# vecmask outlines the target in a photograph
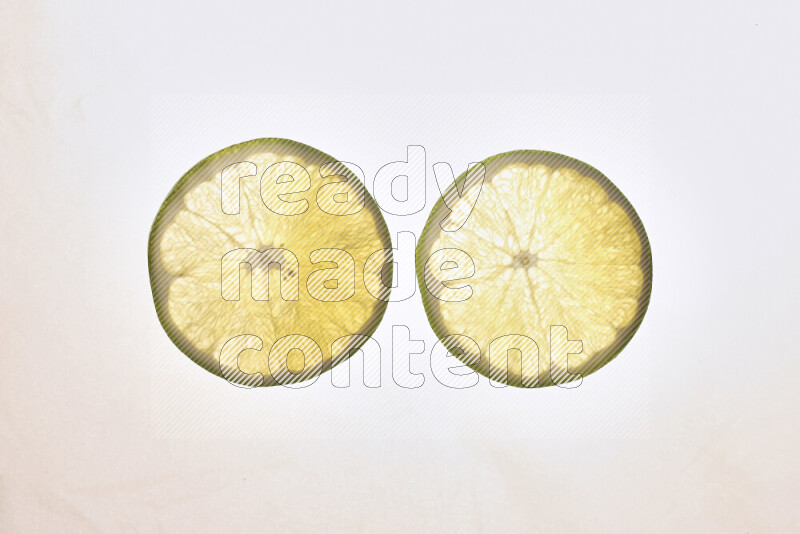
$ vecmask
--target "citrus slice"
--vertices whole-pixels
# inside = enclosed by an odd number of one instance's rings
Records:
[[[496,382],[523,387],[539,387],[556,384],[574,388],[580,379],[608,363],[628,343],[640,325],[649,302],[652,267],[649,243],[639,217],[621,192],[600,172],[581,162],[559,154],[537,151],[517,151],[495,155],[464,173],[448,188],[428,219],[417,249],[417,271],[427,317],[441,343],[464,363]]]
[[[349,357],[374,332],[385,310],[389,292],[383,280],[391,280],[391,241],[379,208],[353,172],[345,165],[309,146],[282,139],[259,139],[231,146],[204,159],[183,176],[167,196],[152,226],[149,243],[149,267],[153,297],[160,322],[175,345],[200,366],[236,384],[244,386],[291,384],[312,378]]]

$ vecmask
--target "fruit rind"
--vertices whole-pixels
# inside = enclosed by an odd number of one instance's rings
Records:
[[[170,276],[165,273],[161,261],[160,242],[173,217],[181,210],[184,204],[183,195],[195,185],[207,180],[209,173],[215,174],[229,164],[240,161],[256,147],[264,146],[277,153],[291,152],[300,156],[308,156],[320,161],[335,162],[339,160],[303,143],[281,138],[259,138],[229,146],[206,157],[185,173],[171,189],[162,203],[151,227],[148,243],[148,268],[150,275],[151,292],[159,321],[170,340],[187,356],[197,364],[211,373],[224,378],[220,368],[219,354],[209,354],[197,349],[175,325],[170,317],[168,307],[168,292]],[[364,341],[344,348],[345,357],[332,355],[325,358],[323,367],[320,372],[324,372],[332,367],[332,362],[341,363],[361,347],[376,330],[385,312],[388,299],[376,299],[376,312],[360,331],[350,333],[364,336]],[[357,189],[364,194],[366,201],[365,208],[372,216],[380,240],[385,248],[391,249],[391,241],[386,224],[378,207],[356,175],[342,164],[340,170]],[[279,383],[274,378],[264,373],[263,386],[275,385]],[[331,348],[321,347],[324,355]],[[309,202],[313,202],[312,194],[308,192]],[[393,266],[390,261],[387,271]],[[262,350],[270,351],[268,346]],[[260,176],[264,169],[259,169]]]
[[[490,180],[498,170],[515,163],[533,164],[542,162],[553,168],[568,168],[576,171],[585,177],[590,178],[603,188],[610,200],[619,205],[629,217],[641,244],[641,252],[639,264],[643,277],[642,287],[633,321],[618,331],[615,341],[606,348],[592,356],[590,365],[579,370],[583,377],[598,370],[619,355],[640,327],[649,304],[652,287],[652,257],[649,241],[642,222],[630,202],[614,184],[597,169],[576,159],[555,152],[532,150],[516,150],[492,156],[480,162],[486,167],[486,181]],[[416,250],[416,272],[422,295],[423,305],[431,327],[439,340],[444,340],[450,335],[459,333],[447,331],[445,322],[441,316],[437,300],[428,290],[425,281],[425,262],[430,255],[437,236],[442,231],[439,224],[449,212],[443,200],[457,187],[462,187],[474,167],[462,173],[437,201],[427,220]],[[509,375],[508,384],[519,387],[545,387],[553,384],[549,376],[533,385],[527,385]],[[484,347],[480,365],[464,362],[483,375],[489,378],[489,370]],[[460,351],[447,349],[455,356],[460,358]]]

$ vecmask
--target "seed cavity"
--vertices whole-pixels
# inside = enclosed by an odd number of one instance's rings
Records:
[[[539,259],[537,254],[529,251],[522,251],[513,258],[511,265],[511,267],[516,268],[521,268],[526,269],[535,266]]]

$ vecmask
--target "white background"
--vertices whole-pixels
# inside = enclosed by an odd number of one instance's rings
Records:
[[[205,5],[5,2],[0,13],[3,201],[3,371],[0,384],[0,531],[84,532],[267,531],[326,532],[492,531],[525,532],[791,532],[800,528],[795,502],[798,497],[797,350],[791,339],[798,295],[796,229],[798,105],[796,14],[788,3],[664,3],[649,8],[638,3],[479,4],[437,3],[307,5],[252,3]],[[362,167],[369,179],[383,164],[405,158],[407,144],[427,148],[429,203],[425,211],[412,217],[386,217],[391,230],[420,233],[436,192],[429,166],[446,160],[459,174],[469,163],[506,150],[533,148],[565,153],[599,168],[628,196],[645,225],[653,249],[654,281],[651,304],[640,331],[617,359],[574,390],[494,390],[485,379],[470,391],[440,387],[426,366],[434,340],[418,295],[390,306],[375,336],[384,348],[383,388],[332,388],[328,374],[306,390],[241,390],[200,369],[174,347],[159,326],[150,294],[146,256],[149,226],[169,188],[199,159],[236,142],[272,136],[295,139]],[[407,391],[391,381],[391,325],[404,323],[427,348],[412,364],[427,377],[422,388]]]

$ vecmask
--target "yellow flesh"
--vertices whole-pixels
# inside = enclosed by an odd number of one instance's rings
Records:
[[[464,226],[455,232],[441,232],[435,222],[431,229],[435,233],[430,251],[456,247],[468,253],[475,265],[475,275],[459,282],[445,282],[448,287],[472,286],[473,295],[463,302],[445,302],[429,296],[427,303],[441,315],[440,333],[468,335],[479,345],[484,367],[489,360],[489,345],[492,340],[508,334],[521,334],[532,338],[539,347],[539,376],[543,378],[549,374],[550,326],[565,325],[570,340],[582,340],[582,352],[568,355],[569,373],[591,368],[593,357],[614,343],[619,331],[634,321],[644,280],[641,264],[642,244],[631,220],[621,206],[610,199],[602,187],[592,179],[566,168],[553,169],[544,165],[515,164],[505,167],[494,176],[487,175],[475,207]],[[508,366],[508,377],[519,376],[521,368],[531,370],[536,381],[535,352],[530,350],[509,350],[501,343],[493,347],[489,372],[491,377],[502,376]],[[443,271],[434,266],[424,270],[426,280],[454,279],[453,271]],[[566,361],[562,358],[554,361],[553,376],[565,376]],[[453,211],[469,211],[469,195],[463,195]],[[467,352],[474,364],[478,355]]]
[[[257,165],[257,175],[241,178],[240,211],[235,216],[224,213],[221,207],[220,172],[194,187],[183,196],[184,205],[164,230],[159,246],[163,269],[174,277],[168,286],[167,314],[177,330],[198,350],[217,360],[226,341],[245,334],[259,337],[263,343],[261,351],[245,350],[238,359],[238,369],[247,374],[260,372],[267,378],[271,366],[273,372],[286,367],[304,379],[311,369],[318,371],[322,359],[329,360],[334,340],[362,331],[383,304],[364,289],[363,265],[371,253],[387,247],[368,205],[355,214],[337,215],[324,212],[317,205],[316,194],[322,184],[342,181],[341,177],[321,178],[318,166],[284,154],[258,153],[245,158]],[[269,268],[269,301],[254,300],[251,292],[252,278],[246,263],[240,268],[239,300],[224,300],[222,296],[221,263],[223,256],[230,251],[243,248],[261,251],[272,248],[288,249],[298,258],[299,272]],[[261,201],[259,179],[271,163],[293,160],[307,169],[311,177],[311,187],[308,191],[281,196],[286,202],[308,199],[308,210],[298,215],[288,216],[274,213]],[[337,302],[323,302],[309,295],[307,283],[312,272],[337,267],[334,263],[311,263],[311,251],[327,248],[343,249],[354,258],[354,270],[344,262],[338,265],[345,279],[355,277],[354,295]],[[268,355],[274,342],[282,337],[297,334],[312,338],[321,350],[317,352],[311,343],[300,344],[305,356],[288,345],[268,362]],[[294,301],[281,298],[280,284],[284,289],[298,283],[299,293]],[[322,284],[317,278],[334,278],[337,272],[325,271],[333,276],[315,276],[309,283],[315,295],[319,296]],[[339,186],[353,199],[366,194],[349,183]],[[335,253],[318,253],[314,261],[337,259]],[[228,348],[237,353],[246,346],[235,340]],[[339,298],[349,293],[341,280]],[[264,197],[270,196],[269,182],[265,180]],[[235,276],[225,278],[226,283],[237,282]],[[253,270],[266,268],[253,261]],[[336,207],[322,205],[329,211],[335,211]]]

